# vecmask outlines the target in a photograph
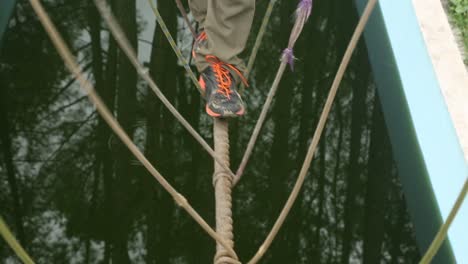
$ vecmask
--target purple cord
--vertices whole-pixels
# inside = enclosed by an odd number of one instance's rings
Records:
[[[291,71],[294,71],[294,60],[293,49],[291,48],[285,48],[283,52],[283,56],[286,60],[286,63],[290,65]]]
[[[282,54],[282,58],[286,63],[290,65],[291,71],[294,71],[294,60],[295,58],[293,52],[293,48],[295,43],[298,38],[301,31],[305,23],[309,17],[311,13],[312,7],[312,0],[300,0],[300,1],[296,10],[296,19],[295,24],[291,33],[288,45],[288,48],[285,49]]]
[[[298,16],[301,14],[305,15],[305,18],[308,19],[311,13],[312,7],[312,0],[300,0],[296,13],[297,17]]]

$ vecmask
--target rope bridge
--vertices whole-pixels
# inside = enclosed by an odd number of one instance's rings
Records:
[[[96,92],[93,86],[84,76],[76,60],[51,21],[39,0],[29,0],[32,6],[68,69],[76,78],[101,116],[132,153],[172,197],[217,243],[217,249],[214,259],[214,264],[236,264],[241,263],[234,250],[231,190],[240,180],[250,157],[261,129],[287,65],[293,69],[294,61],[293,48],[303,28],[311,13],[312,5],[312,0],[300,0],[296,13],[296,19],[290,35],[288,45],[281,55],[281,62],[250,139],[240,165],[235,174],[230,170],[229,152],[228,121],[214,118],[213,128],[214,140],[214,151],[209,145],[166,98],[149,74],[148,70],[140,63],[134,50],[113,15],[105,0],[94,0],[97,7],[117,42],[135,68],[137,72],[171,113],[208,153],[214,160],[213,184],[215,189],[216,209],[216,231],[196,212],[184,196],[177,191],[158,171],[147,159],[122,128]],[[257,263],[264,255],[275,238],[289,213],[300,191],[303,184],[324,128],[338,89],[353,52],[361,35],[378,0],[369,0],[352,36],[334,79],[310,145],[293,189],[272,229],[256,253],[247,263],[252,264]],[[448,219],[441,228],[421,263],[429,263],[446,237],[448,228],[465,198],[468,188],[467,180]],[[203,95],[201,88],[189,64],[180,51],[165,24],[158,10],[151,0],[149,0],[157,21],[175,53],[188,73],[190,78],[199,91]],[[247,65],[246,78],[252,69],[274,6],[277,0],[270,0]],[[0,233],[24,263],[35,263],[16,241],[6,225],[0,217]],[[187,18],[180,1],[176,0],[178,6],[187,22]],[[194,30],[189,26],[193,35]]]

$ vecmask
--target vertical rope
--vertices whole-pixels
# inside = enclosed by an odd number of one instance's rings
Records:
[[[232,200],[231,196],[232,192],[232,178],[223,167],[216,163],[214,165],[213,184],[215,189],[216,209],[216,232],[233,249],[234,248],[233,233],[232,204]],[[230,162],[229,153],[229,143],[228,124],[227,120],[215,118],[213,126],[215,154],[223,160],[225,166],[229,167]],[[216,254],[214,258],[214,264],[223,264],[240,263],[236,256],[231,255],[223,246],[218,243],[216,249]]]

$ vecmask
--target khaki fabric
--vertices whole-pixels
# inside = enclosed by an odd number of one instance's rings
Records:
[[[194,17],[207,34],[207,45],[201,46],[195,61],[197,67],[200,72],[210,65],[205,61],[205,55],[213,55],[217,57],[222,61],[233,65],[238,68],[241,72],[245,72],[245,64],[238,56],[244,49],[250,32],[255,10],[255,0],[189,0],[189,5]]]

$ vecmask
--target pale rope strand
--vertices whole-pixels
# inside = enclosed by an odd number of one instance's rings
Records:
[[[280,65],[273,83],[265,102],[258,120],[254,128],[254,130],[251,136],[241,162],[237,171],[234,179],[233,184],[236,185],[242,176],[249,159],[251,155],[257,139],[271,104],[278,87],[287,64],[287,62],[283,60]]]
[[[228,243],[223,240],[201,217],[191,206],[186,199],[186,198],[176,191],[165,179],[151,164],[132,141],[115,119],[95,91],[93,86],[83,75],[78,64],[50,19],[48,15],[43,8],[39,0],[29,0],[32,6],[60,55],[68,68],[75,76],[79,82],[82,89],[86,92],[98,111],[106,122],[133,154],[172,197],[178,205],[185,209],[202,228],[213,238],[222,245],[234,256],[235,253]]]
[[[257,37],[248,60],[247,68],[244,74],[245,78],[247,79],[250,74],[256,59],[256,56],[261,45],[267,27],[269,23],[274,6],[277,1],[278,0],[270,0],[262,22],[261,26],[257,35]]]
[[[138,60],[136,54],[118,23],[112,14],[110,9],[105,2],[105,0],[95,0],[95,3],[99,11],[109,27],[114,37],[119,45],[125,53],[139,74],[147,83],[161,101],[175,117],[212,157],[231,175],[234,175],[230,169],[226,167],[220,158],[218,158],[213,150],[206,142],[185,119],[167,99],[158,87],[149,74],[148,69],[144,68],[142,64]]]
[[[154,5],[153,0],[148,0],[148,1],[160,27],[173,50],[178,58],[182,63],[189,76],[196,87],[201,94],[204,95],[204,91],[201,87],[187,60],[183,56],[181,51],[172,37],[165,23],[156,6]]]
[[[270,0],[266,11],[264,17],[263,17],[261,26],[258,33],[248,61],[247,67],[244,73],[244,76],[247,80],[251,72],[256,59],[256,56],[258,52],[260,47],[268,25],[270,20],[273,9],[274,6],[277,1],[278,0]],[[242,83],[239,91],[242,94],[245,88],[245,84],[243,83]]]
[[[216,232],[229,244],[230,248],[234,248],[233,233],[232,204],[232,177],[221,167],[216,162],[214,165],[213,183],[215,190],[216,216]],[[214,118],[213,131],[214,144],[217,155],[223,159],[225,165],[229,168],[229,144],[228,121],[223,119]],[[222,245],[217,244],[214,260],[214,264],[240,264],[236,256],[232,256]]]
[[[308,150],[307,155],[301,169],[300,173],[292,191],[284,207],[269,234],[252,259],[247,263],[253,264],[258,262],[268,249],[288,215],[297,197],[302,186],[320,139],[337,91],[339,87],[345,71],[349,63],[352,54],[375,6],[377,0],[369,0],[350,41],[336,75],[332,85],[322,113]]]
[[[281,62],[276,75],[265,102],[262,108],[261,113],[250,138],[247,147],[233,181],[233,184],[236,185],[242,176],[256,143],[258,137],[273,99],[275,95],[287,64],[290,64],[292,70],[293,66],[293,59],[294,61],[293,50],[294,46],[310,14],[312,5],[312,0],[301,0],[296,11],[296,19],[292,30],[291,31],[287,47],[283,52],[281,56]],[[306,6],[302,4],[307,3]]]
[[[34,262],[32,259],[24,249],[15,238],[5,222],[4,221],[2,217],[0,215],[0,233],[7,243],[21,260],[23,263],[28,264],[34,264]]]
[[[449,228],[457,214],[463,202],[466,197],[468,190],[468,178],[467,178],[457,199],[446,220],[440,228],[438,232],[427,251],[424,256],[419,263],[422,264],[429,264],[439,249],[446,237]]]

